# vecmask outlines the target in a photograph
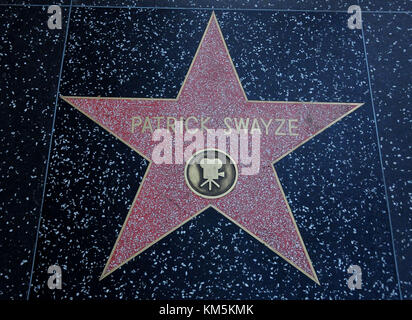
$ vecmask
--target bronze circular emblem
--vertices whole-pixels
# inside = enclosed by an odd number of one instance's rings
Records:
[[[188,186],[193,192],[202,197],[207,198],[219,198],[229,193],[234,187],[238,178],[238,171],[237,166],[233,159],[227,154],[217,149],[205,149],[194,153],[185,166],[185,179]]]

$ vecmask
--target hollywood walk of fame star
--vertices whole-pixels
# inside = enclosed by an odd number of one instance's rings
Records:
[[[360,103],[329,103],[256,101],[248,100],[244,92],[214,13],[213,12],[191,65],[177,97],[173,99],[82,97],[64,96],[64,100],[146,158],[150,163],[101,276],[102,279],[167,235],[175,230],[207,208],[212,207],[265,245],[318,284],[319,282],[291,211],[273,164],[360,106]],[[130,130],[130,119],[137,116],[143,118],[163,117],[186,118],[194,115],[198,117],[211,117],[207,128],[223,128],[225,116],[267,119],[297,119],[293,134],[261,134],[261,164],[259,173],[254,175],[239,175],[235,188],[227,194],[216,199],[204,198],[193,192],[184,181],[185,164],[168,165],[155,163],[150,159],[153,149],[158,142],[153,141],[150,132],[142,130]]]

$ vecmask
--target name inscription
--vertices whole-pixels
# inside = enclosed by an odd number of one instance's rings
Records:
[[[246,131],[251,134],[258,133],[267,135],[272,134],[279,136],[298,136],[298,132],[299,123],[298,119],[270,118],[271,119],[255,118],[236,118],[226,117],[223,119],[224,131],[227,134],[234,132]],[[194,133],[211,129],[210,124],[211,117],[199,117],[193,116],[176,118],[172,117],[157,116],[149,117],[133,116],[130,120],[130,132],[135,133],[139,131],[142,133],[153,133],[154,130],[159,129],[165,129],[175,132],[179,126],[182,133],[184,129],[189,133]]]

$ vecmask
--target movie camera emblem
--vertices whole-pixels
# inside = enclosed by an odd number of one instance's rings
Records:
[[[238,177],[238,169],[236,164],[233,159],[226,153],[217,149],[205,149],[194,153],[185,166],[185,179],[188,186],[194,193],[204,198],[219,198],[224,196],[230,192],[235,187]]]

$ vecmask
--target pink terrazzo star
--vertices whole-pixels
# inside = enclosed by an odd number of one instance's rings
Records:
[[[61,97],[67,102],[149,160],[151,160],[152,150],[158,142],[152,141],[151,130],[131,130],[131,118],[136,117],[165,117],[158,120],[165,126],[166,117],[185,118],[192,116],[199,118],[211,117],[207,124],[208,128],[225,128],[224,117],[265,119],[266,123],[271,119],[297,119],[293,123],[293,135],[286,126],[261,135],[261,162],[259,174],[253,175],[240,175],[234,190],[219,199],[205,199],[193,193],[186,184],[184,178],[184,164],[159,165],[151,162],[101,276],[103,278],[207,208],[211,206],[242,228],[317,283],[319,282],[273,166],[274,163],[361,105],[357,103],[319,103],[251,101],[247,99],[237,75],[215,16],[213,12],[197,52],[180,91],[176,99],[77,97]],[[152,126],[157,127],[153,121]]]

